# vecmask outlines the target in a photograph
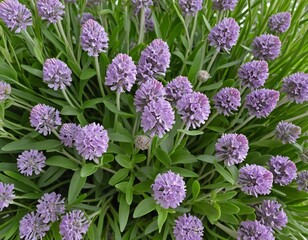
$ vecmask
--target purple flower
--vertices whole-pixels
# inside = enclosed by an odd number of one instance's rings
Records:
[[[187,77],[182,76],[178,76],[166,85],[166,98],[171,102],[175,104],[176,104],[178,100],[182,98],[185,94],[191,93],[193,92],[193,88],[191,83],[190,82]]]
[[[272,173],[274,178],[274,183],[278,184],[282,186],[288,185],[290,183],[295,179],[297,175],[296,174],[297,169],[295,164],[291,161],[290,161],[288,157],[280,156],[275,156],[270,159],[270,160],[268,164],[269,165],[269,169]]]
[[[153,80],[149,80],[141,84],[139,89],[136,91],[134,99],[134,103],[137,112],[142,112],[144,108],[147,104],[153,100],[163,99],[165,96],[165,89],[162,84],[162,83],[154,79]]]
[[[208,99],[206,95],[202,93],[197,92],[193,92],[185,95],[178,101],[176,107],[178,111],[178,113],[187,126],[194,128],[194,129],[201,126],[200,125],[205,123],[205,122],[208,118],[211,111],[210,110],[210,104]]]
[[[267,61],[269,60],[273,60],[279,56],[281,47],[281,43],[280,38],[271,34],[264,34],[258,37],[257,37],[253,40],[252,47],[252,53],[255,58]]]
[[[76,135],[81,131],[81,128],[78,124],[78,126],[74,123],[67,123],[63,124],[60,130],[60,139],[63,145],[68,147],[72,147],[74,143]]]
[[[222,11],[225,10],[225,11],[227,10],[231,10],[233,11],[238,1],[239,0],[213,0],[213,9],[216,10]]]
[[[0,81],[0,102],[4,101],[9,98],[9,97],[11,93],[11,88],[10,84],[6,83],[7,82]]]
[[[232,47],[236,44],[237,41],[239,36],[240,28],[235,19],[231,18],[226,18],[213,27],[209,34],[208,38],[209,42],[209,45],[214,47],[219,51],[222,49],[226,51],[230,51]]]
[[[269,75],[268,71],[268,65],[266,61],[261,60],[259,61],[254,61],[248,62],[242,65],[238,70],[238,77],[241,81],[241,84],[250,88],[251,89],[256,89],[264,86],[265,82],[268,79]]]
[[[84,234],[88,231],[89,226],[89,222],[82,211],[80,210],[73,210],[65,215],[62,219],[62,220],[60,224],[60,233],[62,237],[63,240],[72,240],[72,239],[76,240],[80,240],[82,239]]]
[[[91,19],[94,20],[95,20],[95,18],[91,13],[85,12],[84,12],[81,17],[80,20],[81,27],[85,22],[86,22]]]
[[[287,94],[288,97],[291,102],[302,103],[308,101],[308,74],[300,72],[293,74],[284,78],[282,87],[281,91]]]
[[[61,89],[65,89],[67,87],[65,86],[70,86],[72,81],[72,71],[68,68],[67,64],[60,60],[53,58],[46,60],[43,67],[43,80],[47,83],[49,88],[53,88],[55,90]]]
[[[268,25],[270,30],[274,32],[282,33],[287,31],[289,29],[291,22],[291,14],[288,12],[280,12],[282,13],[275,14],[270,17],[268,21]]]
[[[176,219],[175,221],[175,225],[173,229],[173,233],[176,240],[202,240],[204,227],[201,220],[195,216],[193,216],[189,214],[188,215],[184,214]]]
[[[166,209],[170,208],[177,208],[180,204],[185,199],[186,195],[186,187],[185,183],[183,179],[179,174],[173,173],[173,172],[169,170],[168,172],[162,174],[158,174],[155,179],[154,183],[152,185],[152,189],[154,193],[154,200],[155,198],[157,204]]]
[[[179,0],[179,5],[184,15],[188,15],[195,16],[198,12],[198,11],[202,10],[202,6],[203,0]]]
[[[38,150],[30,150],[28,151],[24,151],[18,156],[17,161],[17,165],[19,172],[27,176],[32,176],[34,172],[35,176],[36,175],[40,174],[45,166],[46,157],[44,156],[43,152],[39,152]]]
[[[95,20],[89,19],[82,25],[82,29],[81,36],[80,35],[82,49],[87,52],[89,56],[96,56],[96,57],[102,52],[106,52],[108,47],[108,42],[109,40],[106,32],[105,31],[104,27],[102,26],[97,22]]]
[[[135,84],[137,71],[134,63],[131,57],[126,54],[118,54],[112,61],[112,62],[108,67],[106,75],[105,84],[110,87],[111,90],[114,91],[116,90],[119,93],[127,91],[129,92],[134,84]]]
[[[263,167],[254,164],[250,165],[246,164],[246,166],[242,167],[239,171],[239,179],[238,181],[241,186],[241,190],[245,193],[249,195],[254,195],[252,196],[258,197],[258,195],[266,195],[270,193],[271,191],[272,186],[273,182],[273,174],[269,171]]]
[[[144,131],[144,132],[148,132],[151,137],[155,135],[157,135],[161,138],[165,133],[171,130],[174,123],[175,115],[170,104],[170,103],[163,99],[157,99],[159,100],[154,100],[148,103],[145,107],[142,113],[141,118],[141,125]]]
[[[248,153],[249,148],[248,141],[245,135],[241,134],[223,134],[221,138],[219,139],[218,140],[215,146],[216,148],[216,156],[221,160],[223,160],[226,165],[229,166],[240,163],[244,161]]]
[[[298,175],[297,183],[298,185],[298,190],[302,191],[303,190],[308,192],[308,170],[306,170],[299,172]]]
[[[296,141],[299,137],[301,134],[301,129],[300,127],[288,122],[282,121],[281,122],[280,121],[276,127],[275,132],[275,134],[276,138],[280,140],[283,144],[290,143],[296,143]]]
[[[281,204],[274,200],[264,200],[261,205],[257,206],[256,207],[256,214],[257,218],[260,222],[260,223],[273,229],[278,229],[280,230],[287,225],[288,219],[285,212],[284,211],[281,207]]]
[[[99,124],[95,123],[91,123],[82,128],[81,129],[76,135],[75,139],[75,143],[74,143],[77,150],[80,155],[87,160],[95,160],[100,157],[107,151],[109,139],[107,130],[105,130],[103,126]]]
[[[61,119],[59,113],[59,111],[54,108],[44,104],[36,104],[32,109],[30,115],[30,123],[32,127],[36,127],[34,129],[45,136],[51,133],[51,131],[55,129],[59,126],[61,125]]]
[[[155,39],[141,52],[141,56],[138,63],[137,70],[137,79],[139,84],[140,84],[148,80],[152,80],[159,76],[165,76],[166,71],[170,64],[170,60],[171,56],[167,43],[160,39]]]
[[[36,213],[32,212],[27,214],[20,220],[19,225],[19,231],[20,237],[21,239],[30,240],[41,239],[45,236],[47,231],[49,231],[50,227],[47,224],[43,222],[42,218]]]
[[[65,6],[58,0],[39,0],[37,1],[37,5],[38,15],[44,20],[48,20],[50,24],[51,23],[56,23],[62,19],[65,12],[64,11]]]
[[[134,5],[135,9],[135,13],[138,13],[141,9],[142,8],[147,9],[152,6],[153,6],[153,1],[151,0],[132,0],[132,2]]]
[[[237,108],[241,106],[241,95],[238,89],[234,88],[229,88],[227,87],[222,89],[214,96],[213,100],[215,105],[213,106],[216,108],[217,112],[221,114],[222,112],[225,116],[229,116],[233,114],[233,111],[237,111],[239,109]]]
[[[6,26],[12,31],[16,33],[18,33],[24,30],[26,30],[27,26],[31,26],[32,24],[32,17],[31,13],[27,7],[25,5],[21,4],[16,0],[5,0],[0,3],[0,19],[5,22]]]
[[[253,91],[246,96],[246,101],[245,106],[248,110],[250,115],[259,118],[264,118],[268,116],[275,108],[279,99],[279,92],[275,90],[265,89],[261,89]]]
[[[12,203],[15,196],[13,190],[14,192],[14,184],[8,184],[1,182],[0,183],[0,211],[7,207]]]
[[[245,221],[241,222],[241,224],[238,230],[238,235],[237,240],[274,240],[275,238],[270,228],[262,224],[258,221],[254,220],[256,221]]]
[[[54,222],[58,220],[59,219],[59,215],[61,215],[65,213],[65,207],[64,198],[61,199],[62,196],[59,194],[57,194],[54,192],[50,193],[45,193],[38,201],[37,208],[37,212],[42,219],[44,223]]]

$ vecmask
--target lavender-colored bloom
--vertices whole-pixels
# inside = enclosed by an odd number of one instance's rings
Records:
[[[171,130],[174,123],[175,115],[170,104],[170,103],[163,99],[157,99],[159,100],[154,100],[148,103],[145,107],[142,113],[141,118],[141,125],[144,131],[144,132],[148,132],[151,137],[155,135],[157,135],[161,138],[165,133]]]
[[[245,135],[241,134],[223,134],[221,138],[219,139],[218,140],[215,146],[216,148],[216,155],[219,159],[223,160],[226,165],[229,166],[240,163],[244,161],[248,153],[249,148],[248,141]]]
[[[78,124],[78,126],[74,123],[67,123],[63,124],[60,130],[60,135],[59,133],[60,139],[63,145],[68,147],[72,147],[74,143],[76,135],[80,132],[81,127]]]
[[[209,43],[209,45],[215,47],[218,52],[222,49],[226,51],[230,51],[232,47],[236,44],[237,41],[239,36],[240,28],[237,22],[232,18],[225,18],[220,22],[212,28],[208,37]]]
[[[245,106],[248,110],[250,115],[251,115],[258,118],[264,118],[268,116],[275,108],[279,99],[279,92],[275,90],[265,89],[261,89],[253,91],[246,96],[246,101]]]
[[[32,212],[27,214],[20,220],[19,227],[19,231],[20,237],[21,239],[30,240],[42,239],[45,235],[48,230],[49,232],[50,226],[43,222],[42,218],[36,213]]]
[[[43,80],[47,83],[49,88],[53,88],[55,90],[61,89],[65,89],[67,87],[65,86],[70,86],[72,81],[72,71],[68,68],[67,64],[60,60],[53,58],[46,60],[43,66]]]
[[[72,239],[76,240],[80,240],[82,239],[84,234],[88,231],[89,226],[89,222],[82,211],[80,210],[73,210],[65,215],[62,219],[62,220],[60,224],[60,233],[62,237],[63,240],[72,240]]]
[[[288,157],[280,156],[273,156],[270,160],[268,164],[269,165],[269,169],[272,173],[274,178],[274,183],[278,184],[282,186],[288,185],[290,183],[295,179],[297,175],[296,174],[297,169],[295,164],[291,161],[290,161]]]
[[[254,57],[258,59],[267,61],[269,60],[273,60],[279,56],[281,47],[281,43],[280,38],[271,34],[264,34],[258,37],[257,37],[253,40],[252,47],[252,53]]]
[[[241,84],[250,88],[251,89],[256,89],[261,87],[264,86],[265,82],[268,78],[269,76],[268,69],[268,65],[266,61],[262,60],[258,61],[254,61],[248,62],[242,65],[238,70],[238,76],[241,81]]]
[[[8,184],[1,182],[0,183],[0,211],[1,211],[5,208],[9,206],[10,203],[12,203],[15,196],[13,190],[14,192],[14,184]]]
[[[202,10],[202,6],[203,0],[179,0],[179,5],[184,15],[188,15],[195,16],[198,12],[198,11]]]
[[[308,101],[308,74],[306,73],[305,73],[300,72],[293,74],[284,78],[282,87],[281,91],[287,94],[288,97],[292,102],[301,103]]]
[[[134,63],[131,57],[126,54],[118,54],[112,61],[112,62],[108,67],[106,75],[105,84],[111,87],[109,88],[113,91],[117,91],[119,93],[127,91],[129,92],[134,84],[135,84],[137,71]]]
[[[141,84],[139,89],[136,91],[134,99],[134,103],[137,112],[142,112],[145,106],[150,102],[154,100],[163,99],[165,96],[165,89],[162,84],[162,83],[154,79],[153,80],[149,80],[144,83]]]
[[[260,222],[256,220],[254,221],[247,221],[241,222],[241,224],[238,230],[238,235],[237,240],[274,240],[275,238],[270,228],[260,223]]]
[[[237,108],[241,106],[241,95],[238,89],[234,88],[229,88],[227,87],[222,89],[214,96],[213,100],[215,105],[214,106],[219,114],[220,113],[224,114],[225,116],[229,116],[233,114],[233,111],[237,111],[239,109]]]
[[[109,139],[108,132],[104,128],[102,125],[95,123],[91,123],[82,128],[81,129],[76,135],[75,139],[75,143],[74,143],[77,150],[80,155],[87,160],[95,160],[100,157],[107,151]]]
[[[61,20],[63,19],[64,11],[65,6],[58,0],[39,0],[37,1],[37,5],[38,15],[44,20],[48,20],[50,24],[51,23],[56,23]]]
[[[178,101],[176,107],[178,111],[178,113],[187,126],[194,128],[194,129],[201,126],[200,125],[205,123],[205,122],[208,118],[211,111],[210,110],[210,104],[208,99],[206,95],[202,93],[198,92],[194,92],[185,95]]]
[[[5,0],[0,3],[0,19],[5,22],[6,26],[12,31],[16,33],[18,33],[24,30],[26,30],[27,26],[31,26],[32,24],[32,17],[31,13],[27,7],[25,5],[21,4],[16,0]]]
[[[202,240],[204,227],[201,220],[195,216],[193,216],[189,214],[184,214],[176,219],[175,221],[175,225],[173,229],[173,233],[176,240]]]
[[[54,192],[50,193],[45,193],[38,201],[37,208],[37,212],[43,220],[44,223],[54,222],[58,220],[60,215],[65,213],[65,207],[64,198],[61,199],[62,196],[59,194],[57,194]]]
[[[276,138],[280,140],[283,144],[290,143],[296,143],[296,141],[299,137],[301,134],[301,129],[300,127],[288,122],[282,121],[278,123],[275,130],[275,134]]]
[[[154,200],[155,198],[157,204],[166,209],[170,208],[177,208],[180,204],[185,199],[186,195],[186,186],[182,176],[173,172],[169,170],[168,172],[162,174],[158,174],[155,179],[154,183],[151,185],[154,195]]]
[[[33,174],[37,175],[40,174],[45,166],[46,157],[44,156],[43,152],[39,152],[38,150],[30,150],[28,151],[24,151],[18,156],[17,161],[17,165],[19,172],[27,176],[32,176]]]
[[[213,0],[213,9],[216,10],[222,11],[225,10],[225,11],[227,10],[231,10],[233,11],[238,1],[239,0]]]
[[[86,22],[91,19],[94,20],[95,20],[95,18],[91,13],[85,12],[84,12],[81,17],[80,20],[81,27],[85,22]]]
[[[269,171],[263,167],[254,164],[250,165],[246,164],[246,166],[242,167],[239,171],[239,179],[238,181],[241,186],[241,190],[245,193],[249,195],[254,195],[252,196],[258,197],[258,195],[266,195],[270,193],[271,191],[272,186],[273,182],[273,174]]]
[[[191,93],[193,92],[193,88],[191,83],[190,82],[187,77],[182,76],[178,76],[169,83],[166,86],[166,98],[171,102],[175,104],[176,104],[178,100],[182,98],[185,94]]]
[[[5,101],[10,96],[11,92],[11,88],[10,84],[2,81],[0,81],[0,102]]]
[[[170,64],[170,60],[171,56],[167,43],[160,39],[155,39],[141,52],[141,56],[138,63],[137,70],[137,79],[139,84],[140,84],[148,80],[152,80],[159,76],[165,76],[166,71]]]
[[[278,229],[280,230],[287,225],[288,219],[285,212],[284,211],[281,207],[281,204],[274,200],[264,200],[261,205],[257,206],[256,207],[256,214],[257,218],[260,222],[260,223],[273,229]]]
[[[298,185],[298,190],[302,191],[303,190],[307,192],[308,192],[308,170],[305,170],[298,173],[297,183]]]
[[[45,136],[51,133],[51,131],[56,129],[57,127],[61,125],[61,120],[59,111],[54,108],[44,104],[36,104],[32,109],[30,115],[30,123],[32,127],[36,128],[34,129]]]
[[[95,20],[89,19],[82,25],[82,29],[81,36],[80,35],[82,49],[87,52],[89,56],[93,56],[97,57],[101,52],[106,52],[108,47],[108,42],[109,40],[106,32],[105,31],[104,27],[102,26],[97,22]]]
[[[152,6],[153,6],[153,1],[151,0],[132,0],[132,2],[135,8],[135,13],[138,13],[142,8],[147,9]]]
[[[287,31],[289,28],[291,24],[291,14],[288,12],[280,12],[282,13],[275,14],[270,17],[268,21],[268,25],[270,30],[274,32],[282,33]]]

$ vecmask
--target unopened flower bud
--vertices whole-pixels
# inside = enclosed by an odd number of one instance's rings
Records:
[[[198,73],[197,80],[198,78],[198,81],[202,82],[206,82],[207,80],[211,78],[211,76],[208,72],[204,70],[200,70]]]
[[[151,143],[151,139],[147,136],[143,135],[138,135],[137,137],[136,135],[135,142],[135,146],[136,148],[141,150],[145,150],[149,149]]]

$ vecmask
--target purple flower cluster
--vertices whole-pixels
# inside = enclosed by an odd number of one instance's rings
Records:
[[[10,84],[6,83],[7,82],[0,81],[0,102],[5,101],[10,96],[11,92],[11,88]]]
[[[238,76],[241,81],[242,85],[245,86],[249,87],[251,89],[256,89],[264,86],[265,82],[268,78],[269,76],[268,69],[268,65],[266,61],[262,60],[258,61],[254,61],[248,62],[242,65],[238,70]]]
[[[154,198],[158,204],[162,207],[166,209],[170,208],[175,208],[179,206],[181,202],[185,199],[186,195],[186,186],[184,181],[182,177],[178,174],[171,172],[173,171],[169,171],[167,172],[162,174],[158,174],[155,179],[154,183],[152,185],[152,189],[154,194]]]
[[[19,3],[18,0],[5,0],[0,3],[0,19],[5,22],[6,26],[12,31],[16,33],[18,33],[24,30],[26,30],[27,27],[32,25],[32,16],[30,10],[24,5]]]
[[[215,146],[216,148],[216,156],[221,160],[223,160],[226,165],[229,166],[240,163],[244,161],[248,153],[249,148],[248,141],[245,135],[241,134],[223,134],[221,138],[219,139],[218,140]]]
[[[28,240],[41,239],[45,236],[47,231],[49,231],[50,227],[47,223],[44,223],[42,218],[40,217],[38,213],[32,212],[27,214],[20,220],[19,225],[19,230],[20,238],[23,239]]]
[[[40,174],[45,166],[46,157],[44,156],[43,152],[39,152],[38,150],[28,150],[30,151],[25,151],[20,154],[17,159],[17,165],[19,172],[27,176],[32,176],[33,174],[37,175]]]
[[[279,56],[281,47],[281,43],[280,38],[271,34],[264,34],[258,37],[257,37],[253,40],[252,49],[252,53],[254,57],[258,59],[267,61],[276,59]]]
[[[59,219],[59,215],[61,215],[65,213],[65,207],[64,198],[61,199],[62,196],[59,194],[57,194],[54,192],[50,193],[45,193],[38,201],[37,208],[37,212],[44,223],[54,222],[58,220]]]
[[[270,17],[268,21],[268,26],[270,30],[274,32],[281,33],[286,32],[289,28],[291,24],[291,14],[288,12],[280,12],[282,13],[275,14]]]
[[[32,108],[30,115],[30,122],[32,127],[36,127],[34,129],[45,136],[51,133],[51,131],[55,129],[59,126],[61,125],[61,120],[60,116],[59,111],[54,108],[44,104],[38,104]]]
[[[219,51],[221,50],[230,51],[232,47],[236,44],[237,41],[239,36],[240,28],[235,19],[231,18],[225,18],[220,22],[212,28],[208,37],[209,43],[209,45],[214,47]]]
[[[287,94],[288,97],[292,102],[301,103],[308,101],[308,74],[306,73],[298,72],[286,77],[283,79],[283,83],[281,91]]]
[[[85,215],[81,210],[73,210],[65,215],[62,219],[62,220],[60,224],[60,233],[61,235],[63,240],[73,240],[71,239],[77,240],[81,240],[88,229],[90,224]]]
[[[127,91],[129,92],[134,84],[135,84],[137,71],[134,63],[131,57],[126,54],[118,54],[112,61],[112,62],[108,67],[106,75],[105,84],[111,87],[109,88],[113,91],[117,91],[119,93]]]
[[[78,126],[74,123],[66,123],[64,124],[63,124],[60,130],[60,135],[59,133],[60,139],[61,141],[64,146],[71,147],[73,146],[75,139],[77,135],[81,130],[81,128],[78,124]]]
[[[215,95],[213,99],[214,103],[214,106],[219,114],[224,114],[225,116],[229,116],[233,114],[233,112],[238,110],[238,107],[242,106],[241,105],[241,95],[238,89],[226,87],[222,89]]]
[[[254,220],[256,221],[247,221],[241,222],[241,224],[238,230],[238,235],[237,240],[274,240],[275,238],[270,228],[262,224],[258,221]]]
[[[202,6],[203,0],[179,0],[179,5],[184,15],[188,15],[195,16],[198,12],[198,11],[202,10]]]
[[[303,190],[307,192],[308,192],[308,170],[305,170],[298,173],[297,183],[298,185],[298,190]]]
[[[175,221],[175,225],[173,229],[173,233],[176,240],[202,240],[204,227],[201,220],[195,216],[193,216],[189,214],[184,214],[176,219]]]
[[[213,9],[216,10],[222,11],[231,10],[233,11],[238,1],[239,0],[213,0]]]
[[[1,182],[0,183],[0,211],[1,211],[5,208],[9,206],[10,203],[12,203],[14,198],[15,198],[14,191],[14,184],[8,184]]]
[[[283,144],[292,143],[296,143],[297,138],[298,139],[301,134],[301,129],[300,127],[288,122],[282,121],[278,123],[275,130],[275,134],[276,138],[282,142]]]
[[[191,93],[193,92],[193,88],[191,83],[190,82],[187,77],[181,76],[179,76],[177,77],[167,84],[165,89],[166,91],[166,99],[174,104],[176,104],[178,100],[182,98],[185,94]]]
[[[39,0],[37,1],[37,5],[38,15],[44,20],[50,21],[48,22],[50,23],[56,23],[62,19],[65,12],[64,11],[65,6],[58,0]]]
[[[270,193],[271,191],[272,186],[273,182],[273,174],[269,171],[263,167],[254,164],[250,165],[246,164],[246,166],[242,167],[239,171],[239,178],[238,182],[241,186],[241,190],[245,193],[249,195],[254,195],[252,196],[258,197],[258,195],[266,195]]]

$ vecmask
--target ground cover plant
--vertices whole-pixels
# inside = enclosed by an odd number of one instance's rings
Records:
[[[261,239],[308,239],[308,153],[307,149],[308,51],[308,17],[307,0],[131,0],[90,0],[3,0],[0,4],[0,239],[91,239],[122,240],[155,239],[195,240],[204,239]]]

